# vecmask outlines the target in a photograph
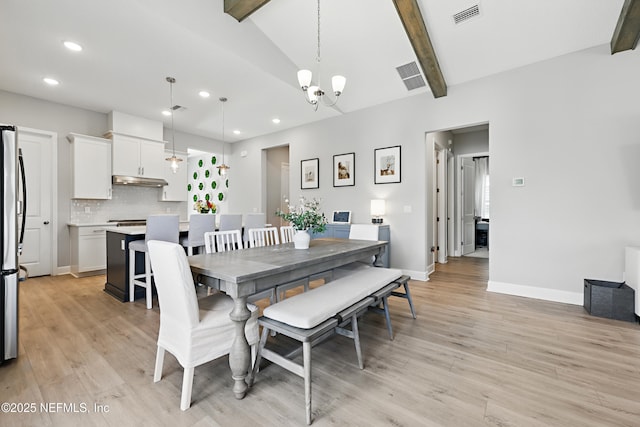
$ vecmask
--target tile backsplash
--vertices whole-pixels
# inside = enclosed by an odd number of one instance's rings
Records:
[[[160,189],[146,187],[126,186],[114,185],[112,189],[112,200],[100,200],[78,199],[71,200],[70,213],[70,223],[100,223],[115,219],[143,219],[152,214],[179,214],[181,221],[188,221],[187,202],[163,202],[158,200]]]

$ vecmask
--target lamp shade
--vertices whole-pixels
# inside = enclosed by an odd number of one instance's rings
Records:
[[[336,96],[340,95],[344,89],[346,83],[346,79],[345,77],[340,75],[337,75],[332,77],[332,85],[333,91]]]
[[[308,88],[307,93],[309,100],[310,103],[315,104],[318,102],[319,88],[318,86],[312,86]]]
[[[379,199],[373,199],[375,200],[371,200],[370,211],[371,215],[374,216],[380,216],[385,215],[385,200]]]
[[[297,74],[300,87],[304,90],[310,86],[312,78],[312,72],[309,70],[299,70]]]

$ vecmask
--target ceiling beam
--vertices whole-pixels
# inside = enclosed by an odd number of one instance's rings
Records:
[[[625,0],[611,42],[611,54],[636,48],[640,37],[640,0]]]
[[[446,96],[447,92],[447,87],[443,76],[432,44],[426,28],[424,20],[416,0],[393,0],[395,6],[406,32],[433,94],[435,98]]]
[[[230,15],[235,18],[238,22],[242,22],[246,18],[258,9],[270,1],[271,0],[224,0],[224,12]]]

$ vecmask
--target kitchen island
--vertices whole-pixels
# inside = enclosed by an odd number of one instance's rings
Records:
[[[139,240],[144,240],[146,231],[146,226],[113,226],[109,227],[105,227],[106,233],[107,268],[106,269],[107,279],[105,283],[104,291],[123,302],[129,302],[129,244],[134,241]],[[135,268],[136,274],[144,272],[144,253],[137,252],[135,260]],[[145,288],[137,287],[135,291],[134,299],[145,297]],[[180,236],[186,236],[188,231],[188,223],[180,222]]]

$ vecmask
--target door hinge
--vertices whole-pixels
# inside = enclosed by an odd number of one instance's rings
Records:
[[[440,191],[439,187],[438,189],[437,187],[436,192],[439,193]]]
[[[441,221],[440,220],[439,216],[438,218],[437,216],[437,222]]]

